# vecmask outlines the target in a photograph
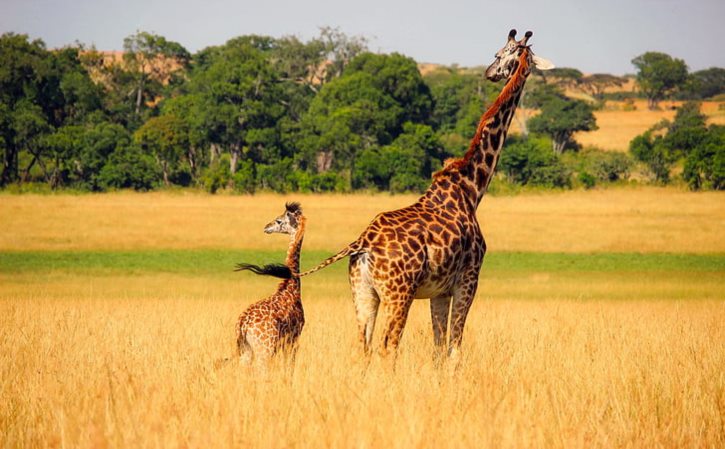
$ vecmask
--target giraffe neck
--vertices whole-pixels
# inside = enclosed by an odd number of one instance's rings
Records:
[[[300,257],[301,248],[304,236],[306,222],[306,218],[300,215],[296,231],[290,235],[290,241],[285,262],[286,265],[295,273],[299,273]]]
[[[491,107],[483,114],[469,148],[463,157],[447,163],[445,167],[435,175],[434,185],[444,180],[455,185],[460,185],[473,206],[477,207],[486,191],[494,173],[504,141],[522,93],[529,71],[528,49],[523,49],[519,57],[515,71]]]

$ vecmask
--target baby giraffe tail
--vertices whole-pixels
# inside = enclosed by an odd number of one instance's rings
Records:
[[[241,263],[236,265],[235,271],[242,271],[247,270],[259,275],[265,275],[285,279],[291,279],[293,275],[289,267],[283,264],[269,264],[262,266],[255,265],[253,264]]]

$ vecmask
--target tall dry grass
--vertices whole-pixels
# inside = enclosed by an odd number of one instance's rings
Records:
[[[263,226],[279,213],[285,201],[300,200],[309,219],[304,249],[335,251],[354,240],[377,213],[405,206],[415,201],[416,195],[361,194],[349,195],[262,194],[253,196],[217,196],[195,193],[124,193],[98,195],[0,195],[0,251],[47,250],[213,248],[280,249],[278,239],[260,237]],[[693,193],[672,188],[632,188],[487,197],[479,208],[478,214],[489,248],[494,251],[593,252],[662,252],[725,253],[725,196],[720,192]]]
[[[276,448],[335,447],[374,448],[546,447],[561,448],[723,447],[725,443],[725,308],[722,271],[593,271],[513,269],[486,270],[466,328],[463,356],[457,370],[435,366],[427,300],[417,301],[412,308],[395,369],[374,357],[370,365],[361,357],[347,280],[339,271],[324,271],[304,280],[303,291],[307,321],[294,369],[275,365],[265,372],[248,372],[235,364],[214,371],[214,360],[233,354],[234,320],[246,306],[273,291],[275,280],[229,273],[156,273],[121,269],[86,272],[46,267],[0,272],[0,448],[243,447]],[[352,239],[377,212],[409,204],[415,197],[379,195],[265,195],[241,197],[159,193],[145,194],[122,193],[107,195],[0,196],[0,251],[195,248],[281,249],[279,239],[261,237],[261,226],[279,213],[285,199],[301,200],[310,219],[305,249],[334,250]],[[723,253],[723,194],[681,192],[671,189],[629,189],[487,198],[481,208],[481,220],[491,251],[650,251]]]
[[[270,290],[270,281],[249,277],[232,288],[224,281],[158,276],[84,278],[54,274],[64,288],[40,278],[33,289],[0,286],[0,325],[4,330],[0,346],[0,445],[5,448],[54,447],[104,448],[217,447],[303,448],[307,447],[404,448],[511,447],[592,448],[723,447],[725,403],[725,303],[692,298],[688,301],[669,300],[641,301],[630,291],[629,301],[610,301],[605,290],[595,300],[581,301],[564,296],[528,301],[504,299],[504,292],[482,294],[471,311],[464,344],[464,354],[457,371],[433,365],[427,301],[415,302],[394,371],[375,357],[369,367],[361,356],[345,279],[310,280],[304,287],[307,320],[294,370],[279,365],[264,372],[249,372],[234,363],[216,372],[212,367],[214,360],[232,353],[234,319],[244,306]],[[643,281],[640,291],[656,288],[656,282]],[[570,281],[584,290],[591,280]],[[520,284],[524,295],[537,287]],[[616,295],[620,288],[616,282],[608,290]]]

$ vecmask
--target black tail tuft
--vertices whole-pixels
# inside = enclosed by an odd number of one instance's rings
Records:
[[[241,271],[248,270],[256,274],[271,276],[284,279],[288,279],[292,278],[292,272],[286,265],[280,264],[269,264],[262,266],[244,263],[241,263],[236,265],[235,271]]]

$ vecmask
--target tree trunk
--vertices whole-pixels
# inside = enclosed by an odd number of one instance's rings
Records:
[[[656,110],[657,110],[659,101],[655,98],[648,98],[648,109],[653,111]]]
[[[216,144],[212,143],[209,148],[210,154],[210,164],[212,164],[219,156],[221,152],[220,147]]]
[[[190,146],[187,155],[191,171],[192,177],[195,177],[196,169],[195,152],[195,148],[192,146]]]
[[[28,151],[36,158],[39,165],[40,166],[43,173],[44,178],[46,182],[51,183],[51,179],[45,164],[40,156],[31,150]]]
[[[165,186],[169,186],[170,184],[168,170],[168,165],[166,162],[161,163],[162,167],[163,179]]]
[[[8,146],[5,150],[2,173],[0,177],[0,185],[6,185],[18,178],[18,171],[17,167],[18,163],[17,159],[18,153],[14,148]]]
[[[143,97],[144,83],[144,79],[143,74],[142,74],[137,91],[135,113],[137,116],[140,114],[140,110]]]
[[[235,174],[237,168],[237,164],[241,154],[240,146],[237,144],[233,144],[230,149],[230,172],[232,175]]]
[[[35,164],[37,160],[37,158],[34,154],[33,158],[27,167],[25,168],[21,181],[23,183],[27,182],[29,178],[29,173],[32,168]]]

